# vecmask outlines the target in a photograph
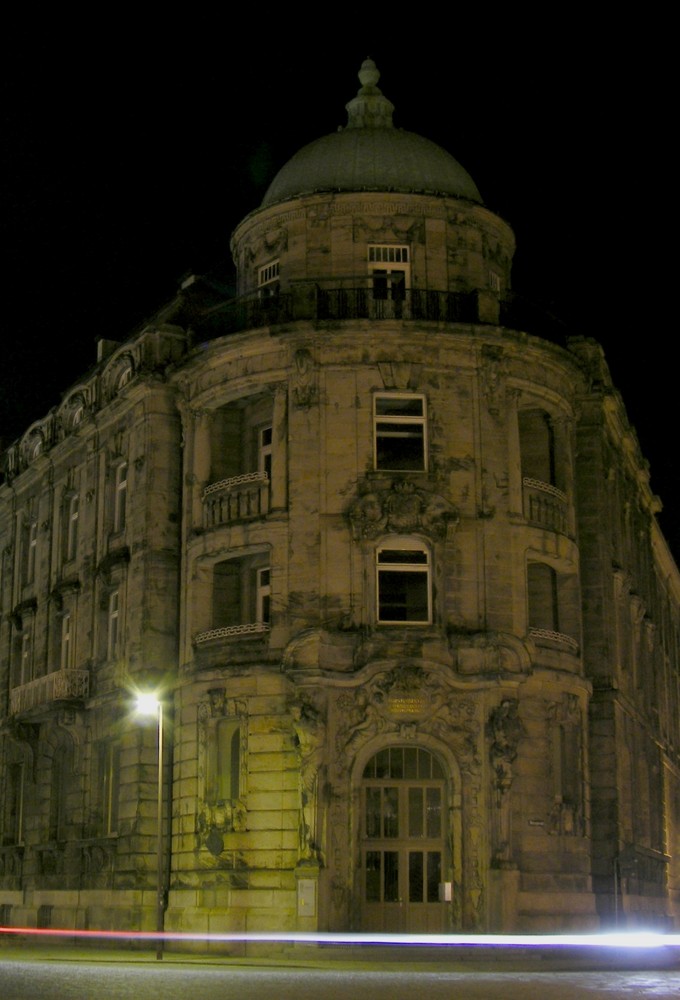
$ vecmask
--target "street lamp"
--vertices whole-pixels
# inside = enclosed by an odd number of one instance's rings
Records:
[[[137,709],[140,714],[157,716],[158,754],[157,799],[157,914],[156,928],[158,933],[156,957],[160,961],[163,957],[163,942],[165,898],[164,891],[163,844],[163,703],[155,694],[147,693],[137,695]]]

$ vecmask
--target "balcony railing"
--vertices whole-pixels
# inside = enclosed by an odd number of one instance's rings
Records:
[[[527,520],[544,528],[565,534],[567,530],[567,498],[565,493],[553,486],[535,479],[525,477],[523,481],[524,503],[524,512]]]
[[[375,298],[370,288],[355,288],[351,289],[318,289],[316,300],[316,319],[321,320],[337,320],[361,318],[376,319],[400,319],[442,322],[476,322],[478,318],[477,298],[476,293],[459,293],[413,289],[407,290],[395,297]]]
[[[206,487],[203,492],[204,514],[204,527],[209,528],[231,523],[238,520],[250,519],[266,515],[269,511],[270,483],[266,472],[254,472],[221,480]]]
[[[193,640],[196,645],[219,639],[225,639],[236,638],[244,636],[259,635],[269,633],[270,627],[269,623],[259,622],[222,627],[208,630],[195,635]]]
[[[554,643],[567,647],[573,653],[577,653],[579,648],[578,642],[570,636],[560,632],[546,629],[530,627],[529,632],[532,638],[540,644],[543,641]]]
[[[58,701],[64,701],[83,700],[89,696],[89,670],[59,670],[12,689],[10,693],[10,714],[17,714]]]
[[[252,295],[224,302],[205,313],[194,325],[199,335],[208,339],[242,330],[303,320],[324,322],[360,319],[398,319],[422,321],[480,323],[477,292],[467,293],[413,289],[405,290],[397,297],[375,298],[372,288],[324,288],[314,285],[300,285],[292,291],[261,299]]]

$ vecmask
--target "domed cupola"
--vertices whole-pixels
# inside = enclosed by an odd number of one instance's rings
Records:
[[[361,89],[347,105],[348,126],[300,149],[276,175],[259,208],[246,217],[233,233],[231,247],[238,274],[238,296],[276,300],[265,313],[272,323],[304,315],[319,318],[345,315],[446,317],[497,323],[500,301],[509,291],[514,239],[510,226],[486,208],[471,176],[451,155],[431,140],[393,126],[393,106],[378,87],[379,74],[373,61],[367,58],[360,70]],[[383,297],[401,304],[390,309],[365,306],[367,289],[375,302]],[[434,307],[424,306],[426,291]]]
[[[262,204],[263,208],[303,195],[322,192],[384,191],[438,195],[465,199],[482,204],[482,199],[474,182],[466,170],[444,149],[422,136],[394,127],[392,118],[394,107],[377,86],[380,75],[373,60],[366,58],[359,72],[361,86],[356,97],[347,104],[348,123],[345,128],[317,140],[299,150],[278,173],[265,195]]]

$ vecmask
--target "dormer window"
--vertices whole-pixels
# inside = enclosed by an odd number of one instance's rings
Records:
[[[258,272],[258,293],[261,298],[267,298],[278,294],[280,285],[279,276],[280,272],[279,261],[275,260],[261,267]]]
[[[496,294],[500,295],[502,286],[501,277],[499,273],[493,270],[489,270],[489,286],[491,290]]]
[[[133,374],[133,368],[131,363],[127,363],[121,370],[116,379],[116,390],[119,391],[131,381]]]
[[[405,298],[406,290],[410,285],[410,251],[408,245],[369,245],[368,250],[368,268],[373,290],[373,298],[379,300],[388,300],[400,301]]]

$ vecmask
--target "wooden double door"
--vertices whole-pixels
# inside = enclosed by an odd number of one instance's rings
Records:
[[[415,747],[391,747],[381,751],[368,762],[362,779],[361,854],[362,880],[362,929],[368,931],[423,933],[445,931],[446,904],[440,900],[440,886],[450,865],[447,855],[444,825],[446,783],[439,761],[430,751]]]

